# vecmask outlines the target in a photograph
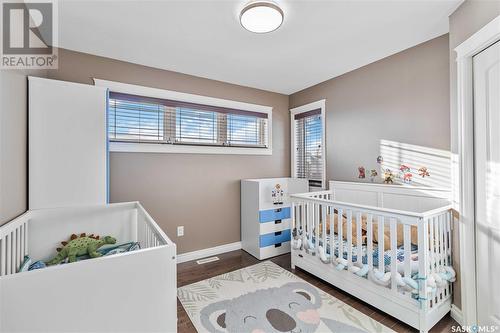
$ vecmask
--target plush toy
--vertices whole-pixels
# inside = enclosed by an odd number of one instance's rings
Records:
[[[430,176],[430,175],[427,168],[426,167],[422,167],[418,169],[419,175],[423,178]]]
[[[116,244],[116,239],[110,236],[107,236],[101,239],[97,236],[92,235],[88,236],[83,232],[80,236],[74,235],[76,234],[71,235],[70,240],[66,242],[60,242],[64,246],[61,248],[57,248],[58,253],[56,257],[46,262],[47,265],[51,265],[58,264],[68,257],[68,262],[75,262],[77,256],[89,255],[92,258],[99,257],[103,255],[95,250],[106,244]]]
[[[406,183],[411,183],[412,179],[412,175],[413,177],[412,173],[408,172],[409,173],[404,173],[403,177],[403,181]]]
[[[361,167],[358,167],[358,171],[359,173],[358,178],[360,179],[364,179],[366,176],[366,172],[364,167],[363,166],[359,166]]]
[[[384,173],[384,183],[389,184],[393,184],[394,182],[394,175],[390,169],[386,169]]]
[[[400,169],[400,170],[402,173],[409,172],[410,172],[411,168],[410,170],[410,167],[404,164],[401,164]]]
[[[376,177],[377,177],[378,173],[376,170],[377,169],[372,169],[370,172],[370,178],[372,182],[373,182]]]
[[[273,204],[283,204],[283,198],[284,192],[280,184],[276,184],[274,188],[271,193],[272,194]]]

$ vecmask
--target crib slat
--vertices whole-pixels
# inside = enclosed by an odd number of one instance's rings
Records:
[[[373,221],[373,215],[368,213],[367,218],[367,263],[369,267],[370,272],[371,271],[373,267],[373,229],[372,225]]]
[[[390,234],[391,256],[391,262],[390,266],[391,272],[391,288],[393,292],[397,292],[397,282],[395,278],[394,278],[397,272],[397,223],[395,219],[390,219]]]
[[[13,237],[12,242],[12,250],[13,254],[12,263],[12,273],[16,273],[17,272],[18,262],[19,253],[18,250],[18,230],[17,228],[11,232]]]
[[[20,233],[20,250],[21,264],[24,260],[25,253],[24,246],[25,248],[24,240],[25,242],[24,234],[25,224],[23,224],[19,227]]]
[[[313,220],[315,233],[315,246],[316,252],[318,252],[320,235],[319,231],[320,213],[319,215],[320,209],[320,205],[318,204],[314,204],[314,216]]]
[[[28,246],[29,240],[29,224],[27,221],[25,224],[25,253],[28,254],[29,254],[29,244]]]
[[[347,222],[346,226],[347,230],[346,229],[347,241],[347,253],[348,267],[352,267],[352,210],[348,210],[347,213]]]
[[[445,237],[444,235],[445,241],[445,264],[446,266],[450,265],[449,261],[450,249],[450,242],[449,244],[450,236],[450,214],[448,211],[445,216]]]
[[[15,272],[17,272],[19,270],[21,262],[21,232],[20,228],[17,228],[16,231],[16,261]]]
[[[326,216],[327,212],[326,207],[325,205],[321,205],[321,209],[322,229],[322,245],[325,255],[327,255],[327,249],[328,251],[327,244],[327,220]]]
[[[307,238],[306,231],[306,203],[302,202],[304,203],[301,203],[301,213],[300,211],[301,217],[302,236],[302,243],[305,249],[306,236]]]
[[[308,243],[311,244],[312,244],[313,232],[311,226],[313,218],[314,218],[313,213],[313,204],[308,202],[307,205],[307,231]],[[314,251],[314,249],[311,249],[309,250]]]
[[[445,262],[446,253],[445,248],[445,217],[444,215],[440,215],[439,217],[440,223],[440,233],[441,253],[441,264],[442,266],[446,265]]]
[[[406,277],[411,277],[411,236],[410,234],[411,230],[411,226],[406,224],[404,224],[404,275]]]
[[[357,248],[357,262],[358,264],[362,264],[362,230],[361,226],[362,222],[362,214],[363,213],[359,212],[356,215],[356,222]]]
[[[378,265],[378,269],[382,272],[384,272],[384,243],[384,217],[382,216],[378,216]]]
[[[429,259],[429,251],[428,253],[429,245],[428,230],[430,230],[428,223],[430,220],[419,220],[417,225],[418,227],[418,247],[419,277],[427,277],[429,272],[429,266],[427,263]],[[421,306],[421,311],[426,311],[430,303],[430,300],[424,301],[427,297],[428,291],[427,283],[419,283],[419,297],[422,301]],[[420,326],[423,327],[427,324],[424,316],[420,316]]]
[[[438,217],[434,217],[433,219],[434,229],[434,235],[435,249],[434,247],[435,253],[435,267],[436,271],[437,271],[440,264],[440,244],[439,239],[440,241],[439,232],[439,221]]]
[[[11,239],[12,235],[10,232],[6,237],[7,242],[6,245],[6,275],[12,274],[11,273],[11,264],[12,254]]]
[[[430,272],[431,274],[435,272],[434,267],[435,269],[435,262],[434,241],[434,221],[431,217],[428,221],[428,227],[429,231],[428,235],[429,239],[429,258]],[[420,256],[419,259],[420,261]]]
[[[333,206],[331,206],[330,209],[330,220],[329,218],[330,224],[330,242],[329,247],[330,245],[330,253],[331,263],[334,264],[334,244],[335,244],[334,240],[335,218],[335,210]]]
[[[338,209],[337,219],[338,235],[338,256],[339,258],[343,258],[344,253],[343,244],[343,209]]]
[[[6,259],[6,241],[5,237],[1,237],[3,238],[0,238],[0,276],[4,276],[5,275]]]

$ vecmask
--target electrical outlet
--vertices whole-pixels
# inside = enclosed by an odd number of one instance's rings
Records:
[[[184,236],[184,226],[178,226],[177,229],[177,236],[180,237]]]

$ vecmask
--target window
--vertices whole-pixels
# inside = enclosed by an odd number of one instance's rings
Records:
[[[255,148],[268,148],[267,128],[268,124],[268,114],[266,113],[221,107],[163,99],[146,97],[122,93],[110,92],[108,112],[108,132],[110,141],[119,142],[151,143],[181,145],[225,146]]]
[[[325,182],[324,169],[324,129],[323,114],[324,106],[319,107],[312,109],[312,107],[318,106],[317,103],[310,103],[312,104],[290,110],[292,111],[292,133],[293,153],[292,160],[293,176],[295,177],[308,179],[310,187],[317,187],[322,188]]]

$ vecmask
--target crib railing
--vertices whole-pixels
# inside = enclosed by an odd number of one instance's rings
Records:
[[[447,206],[423,213],[410,212],[334,201],[331,190],[309,193],[292,195],[292,251],[302,251],[318,259],[318,264],[327,265],[336,270],[346,270],[345,274],[354,274],[361,278],[368,279],[389,290],[395,295],[431,308],[451,297],[451,284],[440,281],[437,285],[435,280],[440,278],[445,268],[451,266],[451,206]],[[300,248],[294,248],[294,244],[300,244]],[[333,241],[336,236],[338,247]],[[416,244],[418,251],[413,250]]]
[[[28,233],[32,212],[29,211],[6,224],[0,226],[0,276],[10,275],[18,272],[25,256],[29,254],[29,240]],[[132,210],[135,213],[134,226],[131,230],[131,241],[135,239],[140,243],[141,248],[149,248],[169,244],[164,240],[169,240],[165,233],[158,227],[152,218],[142,206],[137,202],[125,203],[113,204],[114,207],[125,207]]]
[[[28,221],[27,214],[24,214],[16,219],[14,223],[10,223],[6,224],[0,228],[0,276],[12,274],[17,272],[24,259],[24,257],[28,252]]]
[[[163,239],[169,239],[165,233],[157,226],[153,219],[141,205],[137,203],[138,208],[137,211],[137,239],[140,244],[142,248],[157,247],[155,246],[168,245]]]

